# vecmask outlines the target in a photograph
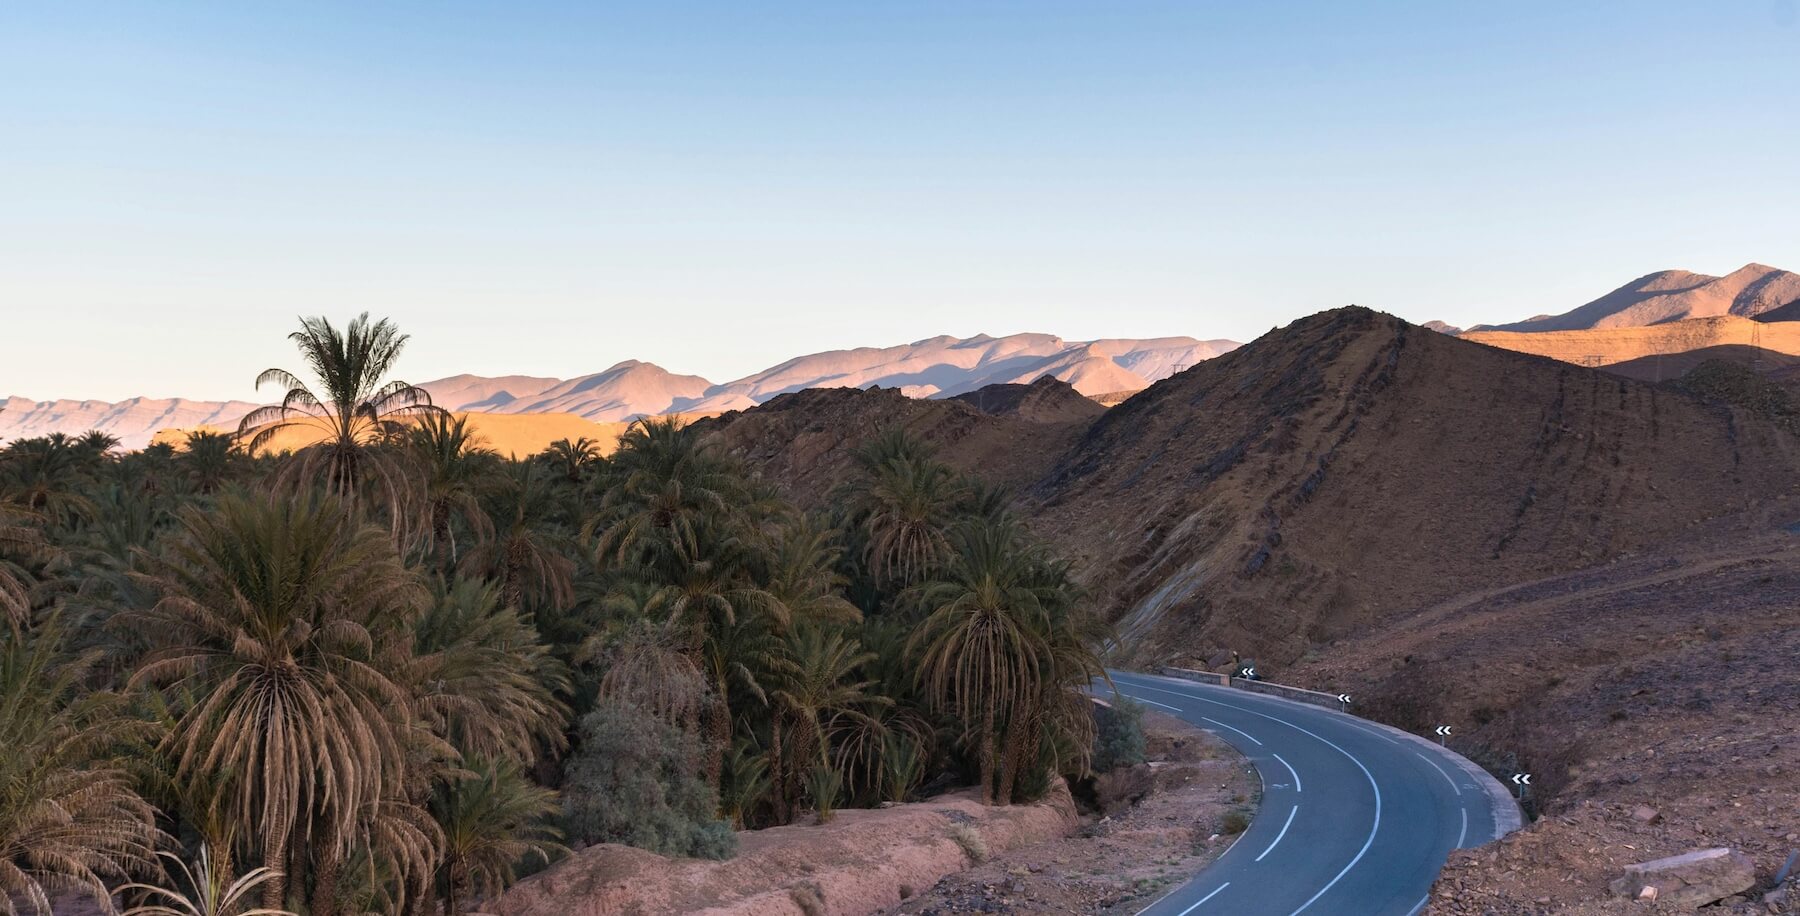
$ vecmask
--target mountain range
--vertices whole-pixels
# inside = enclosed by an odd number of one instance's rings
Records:
[[[698,376],[674,374],[652,363],[628,360],[597,373],[569,379],[520,375],[493,377],[461,375],[421,383],[437,405],[459,412],[518,414],[563,413],[602,423],[670,413],[708,414],[748,408],[785,393],[811,388],[896,388],[912,398],[954,397],[989,385],[1026,383],[1047,375],[1066,382],[1083,395],[1099,396],[1139,390],[1184,368],[1234,349],[1237,342],[1180,337],[1070,341],[1048,334],[1017,334],[1007,336],[935,337],[899,346],[828,351],[797,357],[735,381],[718,384]],[[117,402],[60,400],[36,401],[13,396],[0,401],[0,441],[55,432],[77,433],[96,428],[119,438],[127,449],[148,444],[160,429],[201,427],[230,428],[257,405],[246,402],[135,398]]]
[[[1640,277],[1588,303],[1562,314],[1537,316],[1508,324],[1475,326],[1471,331],[1535,332],[1650,326],[1682,320],[1726,316],[1755,317],[1800,301],[1800,275],[1753,262],[1721,277],[1680,270],[1665,270]]]

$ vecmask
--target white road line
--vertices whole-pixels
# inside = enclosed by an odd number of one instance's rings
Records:
[[[1461,815],[1461,826],[1457,843],[1455,848],[1459,849],[1463,848],[1463,846],[1468,826],[1468,813],[1466,808],[1458,808]]]
[[[1298,793],[1302,792],[1301,781],[1296,770],[1283,758],[1278,754],[1272,754],[1275,760],[1279,761],[1282,765],[1288,769],[1294,780],[1295,790]]]
[[[1462,794],[1460,788],[1453,778],[1439,765],[1421,752],[1416,752],[1420,758],[1426,762],[1439,772],[1450,786],[1455,794],[1459,796]]]
[[[1230,882],[1226,882],[1216,889],[1182,911],[1176,916],[1185,916],[1230,886]]]
[[[1297,804],[1291,808],[1286,821],[1278,834],[1266,849],[1253,860],[1259,862],[1271,852],[1281,842],[1292,823],[1297,812]]]
[[[1429,902],[1429,893],[1426,897],[1422,898],[1412,909],[1408,911],[1407,916],[1414,916]]]
[[[1372,828],[1360,850],[1337,875],[1303,904],[1288,916],[1296,916],[1307,909],[1341,880],[1366,854],[1379,830],[1382,810],[1382,799],[1378,784],[1370,771],[1360,760],[1337,744],[1303,727],[1271,715],[1197,695],[1143,685],[1133,685],[1145,689],[1156,690],[1239,711],[1285,725],[1319,740],[1345,756],[1363,772],[1374,794],[1375,808]]]
[[[1244,737],[1258,746],[1262,746],[1263,742],[1246,732],[1217,720],[1202,716],[1202,720],[1227,729]]]
[[[1147,703],[1169,710],[1177,712],[1182,711],[1177,707],[1144,698],[1131,695],[1121,691],[1119,694],[1135,701]]]

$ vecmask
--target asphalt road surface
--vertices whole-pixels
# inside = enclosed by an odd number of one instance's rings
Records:
[[[1146,916],[1200,916],[1213,913],[1265,916],[1394,914],[1408,916],[1421,908],[1450,850],[1484,844],[1517,827],[1520,815],[1506,788],[1471,762],[1429,740],[1339,712],[1248,691],[1157,676],[1111,672],[1118,692],[1218,735],[1248,758],[1261,775],[1265,791],[1252,825],[1217,861],[1186,883],[1140,912]]]

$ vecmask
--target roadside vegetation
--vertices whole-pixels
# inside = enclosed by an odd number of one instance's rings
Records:
[[[1082,688],[1101,671],[1091,649],[1105,637],[1058,560],[1009,513],[1007,496],[950,469],[904,433],[885,433],[859,450],[860,473],[826,515],[804,515],[695,428],[667,419],[640,420],[605,457],[589,441],[563,442],[521,461],[497,455],[419,389],[393,377],[408,338],[387,322],[361,317],[341,328],[314,317],[293,334],[303,369],[264,372],[283,399],[251,415],[235,436],[197,432],[182,449],[159,445],[125,454],[104,434],[19,440],[0,448],[0,914],[47,913],[58,895],[85,894],[106,910],[219,914],[460,913],[578,845],[618,841],[673,855],[729,857],[737,830],[827,820],[836,808],[880,805],[955,786],[977,786],[992,805],[1034,799],[1059,776],[1086,772],[1096,735]],[[256,448],[288,424],[316,428],[319,444],[281,455]]]

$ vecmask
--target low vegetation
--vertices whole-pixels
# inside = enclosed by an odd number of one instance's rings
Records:
[[[502,459],[416,387],[390,377],[408,338],[365,315],[341,330],[316,317],[293,336],[309,375],[272,369],[261,377],[286,391],[279,405],[253,413],[237,436],[197,433],[186,444],[122,454],[106,435],[18,440],[0,450],[0,747],[0,913],[49,913],[55,894],[80,893],[112,912],[462,913],[575,845],[617,841],[675,855],[730,856],[735,830],[828,819],[835,809],[909,799],[924,786],[976,785],[993,805],[1028,799],[1088,767],[1096,727],[1080,692],[1100,668],[1090,648],[1104,640],[1062,563],[1010,516],[1006,496],[950,469],[904,433],[883,434],[859,450],[860,474],[824,515],[804,515],[694,427],[655,418],[634,424],[609,458],[585,442],[563,442],[528,460]],[[255,447],[292,423],[319,427],[320,444],[278,455]],[[1132,755],[1128,732],[1100,742],[1108,761]]]

